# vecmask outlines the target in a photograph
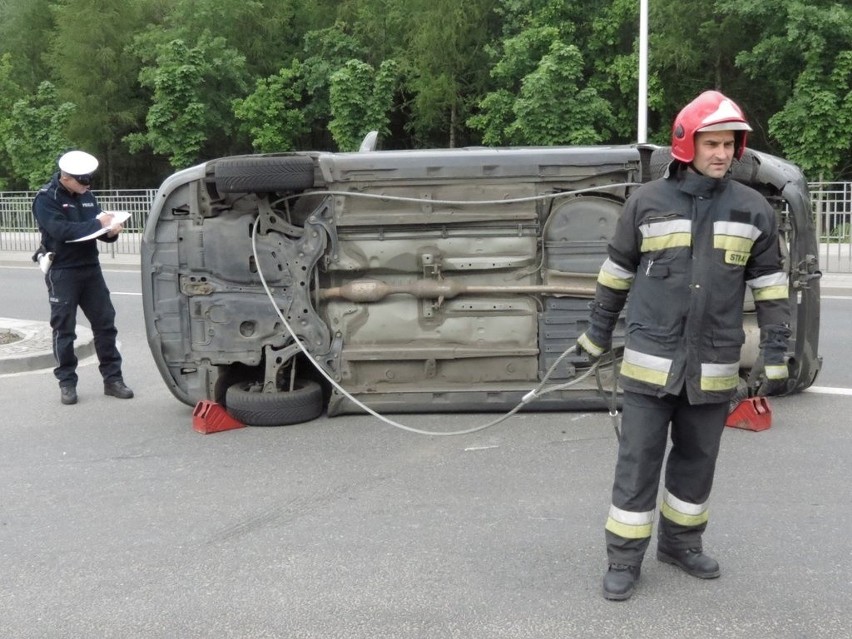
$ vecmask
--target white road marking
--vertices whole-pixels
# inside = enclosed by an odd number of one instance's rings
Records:
[[[807,392],[823,394],[840,395],[852,395],[852,388],[823,387],[817,386],[813,386],[804,390],[803,392]]]

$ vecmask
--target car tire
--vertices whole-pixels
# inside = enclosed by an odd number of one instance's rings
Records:
[[[302,423],[313,420],[322,413],[323,399],[321,385],[315,381],[307,379],[297,379],[292,391],[262,392],[259,383],[247,381],[237,382],[226,390],[226,405],[228,413],[235,419],[249,426],[281,426]]]
[[[278,192],[302,191],[314,186],[314,164],[312,158],[305,156],[274,156],[270,157],[244,157],[219,160],[215,166],[215,182],[217,191],[221,193]]]

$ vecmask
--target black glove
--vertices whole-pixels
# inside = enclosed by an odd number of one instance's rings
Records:
[[[612,347],[612,335],[618,320],[619,312],[607,309],[596,302],[590,304],[591,312],[589,320],[589,328],[577,339],[577,348],[580,353],[586,353],[590,361],[594,362]]]

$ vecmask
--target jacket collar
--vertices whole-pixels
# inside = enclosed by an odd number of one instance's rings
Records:
[[[730,180],[730,173],[722,178],[712,178],[699,173],[689,168],[687,165],[677,161],[675,161],[670,164],[665,178],[676,180],[678,189],[692,196],[705,197],[712,197],[715,193],[723,191],[727,186]]]

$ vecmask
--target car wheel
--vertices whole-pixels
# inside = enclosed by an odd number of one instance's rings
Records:
[[[262,392],[260,383],[243,381],[230,386],[226,393],[226,405],[228,413],[234,418],[249,426],[280,426],[306,422],[316,418],[321,414],[323,406],[321,386],[316,381],[307,379],[297,379],[292,391]]]
[[[301,191],[314,186],[314,164],[312,158],[305,156],[274,156],[272,157],[245,157],[220,160],[215,164],[215,182],[217,191],[221,193],[274,192]]]

